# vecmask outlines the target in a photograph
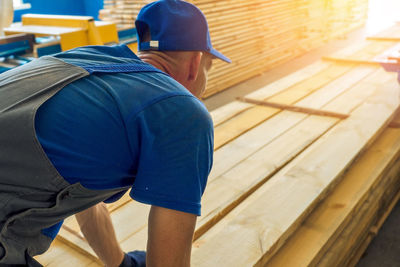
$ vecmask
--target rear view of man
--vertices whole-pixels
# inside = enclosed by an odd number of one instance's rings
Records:
[[[212,164],[213,142],[213,127],[208,112],[198,99],[204,91],[212,59],[218,58],[230,63],[230,60],[212,48],[207,23],[203,14],[192,4],[177,0],[160,0],[145,6],[138,16],[136,23],[139,39],[138,57],[125,46],[106,47],[102,46],[82,47],[49,57],[44,57],[0,75],[0,266],[18,264],[31,266],[40,265],[31,257],[47,250],[66,217],[75,214],[85,237],[106,266],[189,266],[192,241],[196,218],[200,213],[200,202]],[[137,251],[125,254],[117,242],[111,221],[105,205],[97,203],[117,201],[128,189],[133,199],[150,205],[147,255]]]

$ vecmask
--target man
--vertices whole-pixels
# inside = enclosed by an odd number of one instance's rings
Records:
[[[200,202],[212,164],[213,142],[213,127],[208,112],[198,99],[204,91],[212,59],[217,57],[230,63],[230,60],[212,48],[206,20],[201,11],[191,4],[178,0],[161,0],[145,6],[138,16],[136,23],[139,40],[139,58],[125,46],[103,47],[98,46],[78,48],[49,57],[44,57],[0,75],[0,265],[21,264],[31,266],[39,265],[31,256],[45,252],[58,232],[64,218],[75,214],[85,237],[106,266],[189,266],[191,247],[196,218],[200,213]],[[104,205],[97,203],[117,201],[129,188],[132,199],[150,205],[147,255],[137,251],[125,254],[118,244],[108,212]]]

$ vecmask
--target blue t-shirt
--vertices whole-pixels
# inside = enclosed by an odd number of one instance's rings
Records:
[[[35,120],[37,136],[47,155],[61,175],[70,183],[80,183],[85,187],[91,189],[107,189],[132,186],[130,196],[140,202],[200,215],[200,202],[212,164],[213,146],[213,127],[211,119],[204,105],[181,85],[166,74],[154,72],[135,72],[107,73],[107,65],[112,64],[114,69],[118,64],[147,64],[141,61],[125,46],[106,47],[101,45],[74,49],[54,56],[70,64],[86,67],[102,65],[105,72],[97,72],[69,84],[39,108]],[[122,196],[118,195],[112,201]]]

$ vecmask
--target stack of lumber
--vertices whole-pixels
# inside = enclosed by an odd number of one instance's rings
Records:
[[[189,0],[203,11],[209,23],[211,38],[215,47],[232,59],[233,64],[227,64],[221,61],[216,61],[215,65],[211,71],[205,97],[212,95],[234,85],[257,75],[279,64],[289,60],[321,45],[325,42],[344,35],[365,23],[368,9],[368,0],[273,0],[269,1],[261,0]],[[132,26],[138,12],[143,5],[153,1],[115,0],[105,0],[105,9],[100,12],[100,18],[117,22],[121,26]]]
[[[111,21],[117,24],[117,27],[122,28],[130,27],[134,26],[134,22],[141,8],[145,5],[155,0],[104,0],[104,8],[99,11],[99,19],[107,21]]]
[[[325,42],[335,38],[341,38],[347,33],[363,25],[367,19],[368,9],[367,2],[362,0],[350,1],[345,0],[327,1],[309,0],[307,2],[307,6],[306,10],[308,15],[304,18],[307,22],[301,35],[300,44],[307,50],[312,49],[322,44]]]
[[[217,62],[211,72],[205,97],[209,96],[256,75],[281,63],[287,61],[321,45],[326,41],[342,36],[357,27],[362,25],[366,20],[368,1],[350,1],[346,0],[336,1],[305,0],[289,1],[234,1],[230,0],[216,1],[194,1],[193,3],[203,10],[209,22],[211,37],[216,48],[232,59],[233,63],[229,65],[222,62]]]
[[[399,88],[395,74],[385,72],[378,64],[363,64],[359,58],[366,62],[394,47],[396,42],[367,40],[346,48],[336,54],[328,61],[320,60],[248,95],[244,99],[230,103],[212,112],[215,128],[215,145],[214,164],[202,202],[202,215],[197,222],[192,257],[192,266],[354,266],[400,196],[400,143]],[[99,261],[81,234],[75,219],[71,217],[67,219],[59,235],[48,252],[36,258],[45,266],[101,266]],[[145,249],[147,236],[147,215],[149,207],[130,200],[127,193],[121,200],[109,206],[117,237],[124,250]],[[335,57],[351,57],[355,62],[334,61]]]

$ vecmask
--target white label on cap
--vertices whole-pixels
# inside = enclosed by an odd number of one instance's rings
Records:
[[[159,46],[159,41],[150,41],[150,47],[154,48],[158,48]]]

